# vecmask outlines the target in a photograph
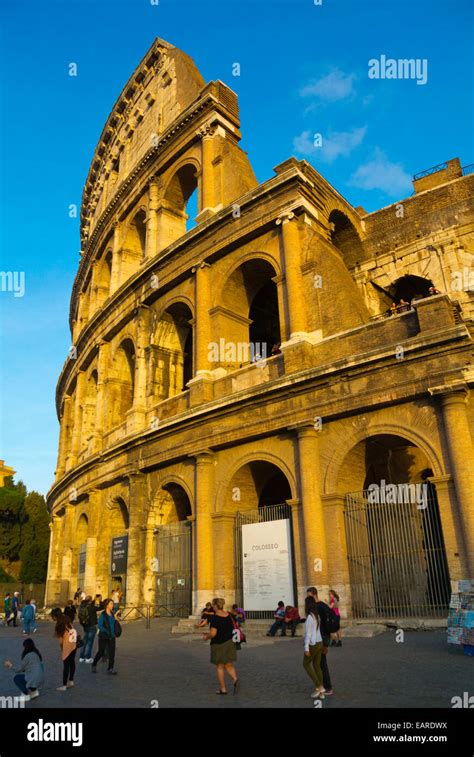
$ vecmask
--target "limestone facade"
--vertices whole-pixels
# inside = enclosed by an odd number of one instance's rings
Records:
[[[237,97],[221,80],[206,84],[188,56],[158,38],[123,90],[102,132],[85,186],[81,216],[81,259],[71,298],[72,349],[59,378],[56,397],[60,434],[56,479],[48,495],[52,524],[46,602],[52,605],[83,584],[87,592],[108,594],[112,584],[110,553],[112,537],[128,534],[127,605],[155,603],[155,531],[174,520],[192,523],[192,606],[195,610],[216,594],[231,602],[237,594],[234,547],[235,513],[284,502],[291,506],[296,583],[300,605],[307,585],[340,591],[344,612],[351,614],[351,582],[344,517],[346,494],[366,490],[368,481],[399,465],[398,480],[421,481],[423,470],[435,485],[451,582],[474,576],[474,528],[472,422],[474,417],[472,351],[473,287],[468,286],[474,246],[473,178],[455,165],[437,172],[410,197],[372,214],[351,206],[309,163],[291,158],[275,168],[275,176],[258,185],[246,154],[241,150]],[[384,318],[391,301],[420,286],[411,310]],[[197,190],[197,225],[186,231],[188,199]],[[427,297],[428,284],[441,292]]]

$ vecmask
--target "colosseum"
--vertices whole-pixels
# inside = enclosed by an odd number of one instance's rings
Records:
[[[474,316],[472,174],[456,157],[414,176],[414,194],[373,213],[352,205],[307,162],[292,157],[274,168],[274,176],[258,184],[246,153],[238,146],[241,138],[237,95],[220,80],[206,84],[191,58],[171,44],[157,38],[123,89],[103,129],[84,188],[81,213],[81,258],[72,292],[69,318],[73,345],[58,380],[56,399],[60,430],[57,471],[47,499],[52,518],[46,605],[62,602],[79,587],[106,595],[119,584],[127,607],[153,606],[159,612],[183,617],[196,612],[215,595],[246,605],[252,617],[266,617],[275,598],[301,607],[307,585],[317,585],[323,598],[330,587],[339,593],[344,617],[367,618],[445,615],[450,590],[461,579],[474,578],[474,559],[472,335]]]

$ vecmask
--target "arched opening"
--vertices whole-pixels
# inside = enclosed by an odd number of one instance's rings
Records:
[[[150,512],[148,530],[150,549],[156,564],[156,571],[146,592],[152,602],[165,610],[170,614],[186,618],[191,613],[192,575],[192,525],[188,519],[191,515],[191,505],[186,490],[179,484],[170,482],[161,489]]]
[[[403,437],[389,434],[380,434],[361,441],[350,451],[341,467],[339,482],[340,490],[347,490],[345,518],[353,610],[356,617],[399,617],[444,615],[449,604],[450,584],[440,516],[435,486],[427,480],[433,475],[430,463],[424,451]]]
[[[330,213],[328,221],[331,233],[331,242],[342,254],[346,266],[350,268],[363,261],[365,256],[363,246],[360,238],[354,226],[347,216],[342,212],[338,210],[334,210]]]
[[[414,300],[428,297],[430,293],[428,288],[433,287],[433,282],[429,279],[413,275],[409,275],[407,274],[398,279],[393,286],[393,297],[396,304],[397,304],[402,300],[407,303],[411,303]]]
[[[162,315],[155,328],[151,348],[150,369],[152,390],[154,401],[160,402],[187,390],[187,382],[193,377],[193,332],[191,323],[192,314],[188,306],[182,302],[176,302],[169,306]]]
[[[198,186],[196,168],[193,164],[185,164],[175,172],[166,189],[162,211],[165,217],[162,225],[166,230],[167,237],[165,246],[182,236],[194,225],[198,209]]]
[[[245,464],[234,474],[226,492],[222,510],[235,512],[234,530],[234,561],[229,561],[225,553],[215,567],[215,586],[231,587],[230,594],[250,613],[250,617],[270,618],[279,600],[293,606],[296,601],[296,572],[294,562],[294,548],[291,507],[286,502],[292,498],[291,484],[283,471],[276,464],[263,460],[254,460]],[[278,582],[273,581],[276,574],[280,577]]]
[[[134,274],[139,266],[145,258],[146,252],[146,215],[145,210],[141,209],[134,214],[132,219],[128,226],[122,246],[120,269],[120,284],[123,284],[128,278]]]
[[[98,262],[97,285],[97,308],[100,308],[109,296],[110,292],[111,277],[112,271],[112,251],[108,250]]]
[[[222,302],[227,312],[220,312],[219,332],[224,334],[224,351],[219,350],[219,365],[231,370],[256,361],[270,357],[281,340],[281,335],[277,286],[273,280],[276,275],[275,268],[267,261],[257,257],[242,264],[231,274],[225,283],[222,292]]]
[[[112,383],[109,382],[112,399],[112,425],[120,424],[125,418],[128,411],[132,408],[134,396],[135,374],[135,349],[132,340],[128,338],[122,341],[116,352],[114,360],[114,378]]]

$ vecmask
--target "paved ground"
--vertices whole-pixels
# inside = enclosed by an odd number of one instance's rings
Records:
[[[27,708],[44,707],[126,707],[149,708],[156,699],[160,708],[177,707],[237,708],[280,707],[310,708],[314,705],[309,695],[313,687],[302,668],[302,640],[289,638],[257,639],[249,642],[238,655],[240,690],[236,696],[217,697],[214,667],[209,664],[209,644],[199,637],[171,635],[172,619],[153,620],[151,630],[140,621],[124,624],[123,636],[118,640],[117,676],[106,676],[104,664],[99,663],[97,675],[91,675],[90,665],[77,664],[76,687],[64,693],[55,691],[61,680],[62,665],[51,622],[41,622],[34,639],[46,662],[46,682],[39,698],[27,704]],[[463,696],[463,692],[473,693],[473,659],[462,655],[462,650],[447,645],[445,631],[406,632],[404,643],[397,643],[395,632],[388,632],[370,639],[347,639],[341,648],[330,648],[329,663],[335,694],[322,703],[324,708],[375,707],[409,707],[450,708],[452,696]],[[11,672],[3,668],[3,660],[10,657],[16,666],[21,653],[23,636],[20,629],[0,627],[0,697],[18,694]]]

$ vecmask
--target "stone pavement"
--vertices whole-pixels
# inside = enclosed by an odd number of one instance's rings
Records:
[[[314,707],[310,696],[312,685],[302,668],[302,640],[297,638],[254,639],[238,653],[239,692],[236,696],[218,697],[214,670],[209,661],[209,644],[199,637],[172,635],[171,628],[175,621],[171,619],[153,620],[150,630],[142,621],[123,623],[123,636],[117,642],[117,676],[106,676],[104,664],[99,663],[97,675],[91,675],[90,665],[78,663],[74,688],[63,693],[55,690],[61,682],[62,665],[57,641],[53,637],[53,624],[47,621],[40,622],[38,631],[33,637],[46,662],[46,681],[40,697],[26,705],[28,709],[69,707],[150,708],[155,700],[160,708],[179,707],[231,708]],[[404,643],[397,643],[394,630],[371,638],[351,638],[344,641],[342,648],[330,648],[329,663],[335,694],[321,703],[324,708],[391,707],[451,708],[451,697],[474,692],[472,683],[474,658],[464,657],[461,650],[447,645],[445,631],[405,632]],[[0,627],[0,697],[20,694],[14,685],[12,672],[3,668],[3,660],[9,658],[17,665],[21,653],[23,636],[20,629]]]

